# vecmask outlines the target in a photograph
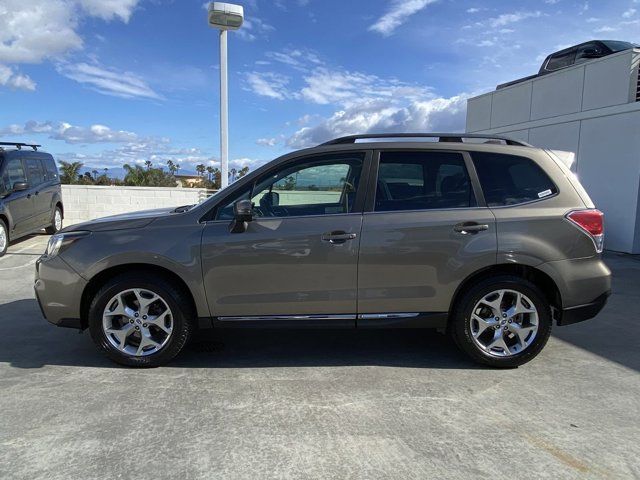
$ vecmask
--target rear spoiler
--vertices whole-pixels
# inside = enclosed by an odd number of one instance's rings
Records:
[[[557,150],[546,150],[551,154],[556,156],[558,160],[559,160],[571,171],[575,173],[576,171],[576,154],[573,152]]]

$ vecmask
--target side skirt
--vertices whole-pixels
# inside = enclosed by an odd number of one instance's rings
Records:
[[[199,318],[199,328],[288,328],[292,329],[299,328],[412,328],[441,329],[447,327],[448,313],[444,312],[412,313],[397,312],[395,313],[377,313],[354,315],[286,315],[264,316],[247,316]]]

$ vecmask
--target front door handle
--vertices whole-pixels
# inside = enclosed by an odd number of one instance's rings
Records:
[[[335,244],[339,244],[344,243],[349,240],[352,240],[358,237],[356,233],[349,233],[342,231],[334,231],[332,232],[326,233],[322,235],[321,239],[330,243]]]
[[[453,228],[455,232],[465,235],[470,234],[476,234],[482,231],[485,231],[489,229],[489,224],[479,224],[475,222],[464,222],[456,225]]]

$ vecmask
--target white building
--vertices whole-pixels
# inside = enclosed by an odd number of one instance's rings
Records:
[[[574,169],[597,206],[606,214],[606,249],[630,253],[640,253],[640,48],[621,52],[472,98],[468,102],[466,133],[481,133],[504,134],[540,147],[575,152],[577,160]]]

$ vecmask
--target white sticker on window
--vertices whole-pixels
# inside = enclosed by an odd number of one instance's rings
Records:
[[[538,193],[538,197],[541,198],[548,196],[552,194],[552,190],[551,189],[547,189],[547,190]]]

